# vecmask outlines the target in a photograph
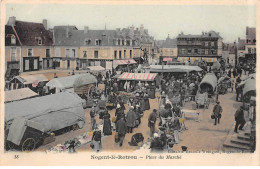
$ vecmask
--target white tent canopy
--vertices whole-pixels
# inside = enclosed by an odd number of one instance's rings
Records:
[[[13,101],[20,100],[32,97],[39,95],[30,89],[28,88],[22,88],[20,89],[5,91],[5,102],[9,102]]]

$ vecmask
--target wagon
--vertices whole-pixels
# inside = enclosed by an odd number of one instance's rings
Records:
[[[40,97],[24,100],[8,103],[5,104],[5,146],[6,150],[15,149],[26,151],[31,151],[44,143],[44,139],[48,137],[54,133],[63,129],[70,127],[74,129],[83,128],[85,121],[85,113],[83,107],[84,100],[81,99],[77,94],[73,93],[65,92],[61,92],[61,93]]]
[[[232,84],[231,80],[229,76],[222,76],[224,77],[220,77],[218,81],[218,84],[217,89],[220,95],[221,94],[225,94],[227,92],[228,88],[232,88]]]
[[[217,78],[214,73],[207,73],[202,80],[199,86],[200,90],[202,93],[207,92],[210,96],[214,95],[217,85]]]

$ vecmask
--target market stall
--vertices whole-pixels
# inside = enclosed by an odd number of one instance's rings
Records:
[[[202,92],[206,92],[210,94],[211,95],[213,95],[216,89],[217,85],[217,78],[214,73],[209,73],[205,75],[200,84],[199,87]]]
[[[83,105],[84,101],[76,93],[63,92],[61,93],[46,96],[29,99],[8,103],[5,104],[5,138],[6,148],[17,148],[23,151],[30,151],[35,149],[38,145],[43,143],[44,138],[48,136],[53,132],[63,129],[67,127],[73,126],[73,128],[83,128],[85,121],[85,113],[83,109]]]
[[[203,70],[200,67],[196,66],[179,65],[150,65],[150,72],[156,73],[163,72],[168,72],[185,73],[190,73],[188,72],[194,71],[199,72]]]
[[[250,79],[246,80],[246,81],[243,88],[243,100],[245,103],[249,103],[250,102],[250,98],[253,96],[254,98],[256,95],[256,80],[254,79]]]
[[[126,69],[131,69],[129,68],[136,64],[138,63],[133,59],[124,59],[122,60],[114,60],[113,63],[113,68],[117,70]]]
[[[15,101],[31,98],[39,95],[30,89],[28,88],[22,88],[20,89],[13,90],[7,91],[5,91],[5,103]]]

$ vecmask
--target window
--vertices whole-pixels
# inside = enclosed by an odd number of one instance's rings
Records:
[[[72,57],[76,57],[76,49],[72,49]]]
[[[70,49],[66,49],[66,57],[70,57]]]
[[[122,59],[122,51],[119,51],[119,59]]]
[[[188,54],[191,54],[191,51],[193,50],[189,49],[188,50]]]
[[[124,50],[124,58],[126,58],[126,50]]]
[[[42,39],[40,37],[38,40],[38,45],[42,45]]]
[[[17,61],[17,57],[16,52],[17,51],[15,47],[12,47],[11,50],[11,61]]]
[[[211,42],[211,46],[214,46],[214,42]]]
[[[210,54],[214,54],[215,53],[214,50],[213,51],[212,49]]]
[[[181,49],[181,54],[185,54],[185,52],[186,54],[185,49]]]
[[[206,49],[205,52],[206,56],[207,55],[209,54],[209,50]]]
[[[114,59],[117,59],[117,51],[115,49],[114,54]]]
[[[130,58],[132,58],[132,50],[130,50]]]
[[[28,49],[28,53],[27,56],[32,56],[33,54],[33,50],[32,49]]]
[[[200,49],[202,50],[200,51],[203,56],[205,54],[205,50],[204,49]]]
[[[94,51],[94,57],[97,58],[98,58],[98,51]]]
[[[116,45],[121,45],[121,42],[119,38],[118,40],[118,44]]]
[[[87,51],[83,51],[83,57],[86,58],[87,56]]]
[[[251,48],[248,48],[248,52],[249,54],[252,53]]]
[[[55,48],[55,57],[60,57],[61,49],[59,48]]]
[[[95,41],[95,45],[97,46],[101,45],[101,40],[97,39]]]
[[[208,46],[208,42],[205,42],[205,46]]]
[[[50,49],[46,49],[46,58],[49,58],[50,56]]]
[[[89,39],[85,40],[85,45],[87,45],[85,46],[90,45],[91,41],[92,40]]]
[[[123,39],[122,41],[122,45],[124,46],[125,45],[125,41]]]
[[[13,34],[11,37],[11,44],[15,45],[16,43],[16,38]]]
[[[197,54],[198,54],[198,49],[194,49],[194,53]]]

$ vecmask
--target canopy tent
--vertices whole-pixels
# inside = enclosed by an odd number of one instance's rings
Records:
[[[200,89],[203,91],[205,91],[211,94],[213,94],[216,88],[218,80],[217,79],[217,78],[214,73],[207,73],[202,80],[200,84]]]
[[[48,133],[76,124],[81,124],[81,125],[85,123],[85,113],[83,107],[84,100],[80,98],[77,94],[73,93],[66,92],[40,97],[19,101],[8,103],[5,104],[5,120],[6,128],[9,129],[7,140],[19,145],[22,138],[26,129],[22,130],[20,129],[28,126],[43,132]],[[24,120],[22,126],[17,127],[17,118],[23,120]]]
[[[77,81],[77,84],[75,84],[76,85],[82,85],[88,83],[96,83],[97,80],[96,79],[93,75],[86,73],[82,74],[78,74],[70,76],[63,77],[57,78],[55,78],[50,81],[46,84],[50,89],[57,88],[61,90],[74,87],[74,82],[75,83]],[[77,80],[78,78],[80,80]]]
[[[150,65],[150,72],[183,72],[187,73],[193,71],[202,71],[202,69],[200,67],[196,66],[180,65]]]
[[[17,80],[26,85],[28,84],[32,84],[34,83],[38,84],[40,82],[48,81],[47,77],[43,74],[37,74],[33,75],[25,75],[15,76],[14,79]]]
[[[120,80],[131,80],[146,81],[154,81],[157,75],[157,73],[131,73],[125,72],[117,78]]]
[[[84,74],[83,76],[79,76],[76,80],[75,78],[75,81],[73,85],[74,88],[81,87],[85,85],[96,83],[97,83],[97,81],[96,77],[90,74]]]
[[[116,67],[120,65],[136,64],[137,62],[133,59],[127,59],[123,60],[114,60],[113,63],[114,66],[112,67]]]
[[[217,61],[213,63],[212,68],[213,69],[219,70],[221,68],[221,64]]]
[[[249,76],[245,75],[242,75],[241,80],[243,81],[249,79],[256,79],[256,73],[252,73],[254,74],[250,74]]]
[[[86,68],[89,70],[92,71],[105,71],[105,68],[101,66],[90,66]]]
[[[249,79],[247,80],[246,80],[243,90],[243,95],[246,95],[248,92],[253,91],[255,92],[256,90],[256,80],[254,79]]]
[[[20,89],[5,91],[5,102],[9,102],[13,101],[20,100],[33,97],[39,95],[30,89],[28,88],[22,88]]]

